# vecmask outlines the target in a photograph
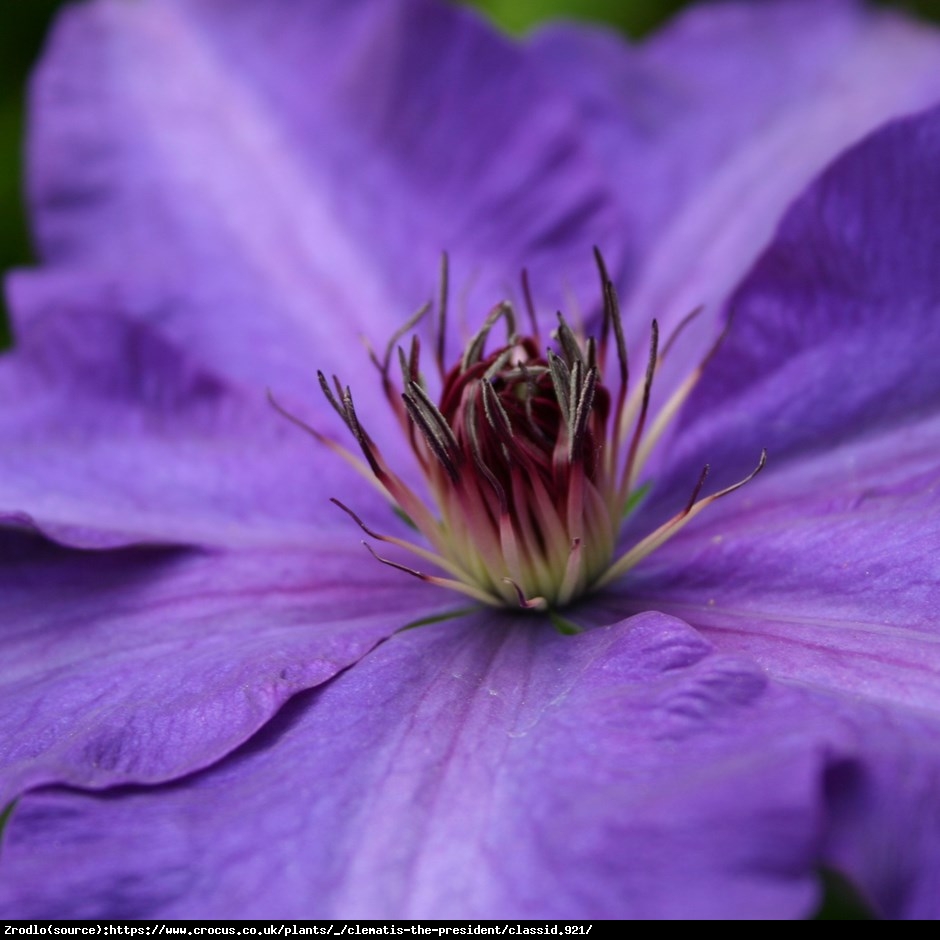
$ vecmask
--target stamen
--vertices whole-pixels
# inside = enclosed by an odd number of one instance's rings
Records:
[[[706,464],[682,510],[615,559],[617,527],[651,485],[636,486],[645,462],[723,339],[720,335],[691,374],[674,389],[661,409],[652,408],[652,385],[663,360],[702,308],[696,308],[678,324],[660,350],[658,321],[651,323],[649,352],[643,385],[629,393],[629,362],[618,295],[599,250],[594,250],[604,306],[599,342],[558,313],[552,349],[541,344],[528,273],[522,271],[522,289],[531,335],[518,336],[515,311],[506,300],[494,305],[450,371],[445,366],[449,290],[449,259],[442,254],[434,356],[442,387],[433,397],[421,372],[421,341],[414,333],[408,345],[400,341],[427,314],[431,304],[424,304],[392,337],[381,360],[369,352],[380,373],[384,393],[401,425],[432,499],[425,502],[389,467],[360,422],[349,387],[318,372],[319,387],[358,445],[364,460],[288,413],[269,395],[272,405],[283,415],[340,455],[378,487],[425,538],[430,548],[375,531],[340,500],[332,500],[372,539],[394,545],[445,572],[448,577],[429,574],[371,552],[377,560],[428,583],[454,590],[487,604],[553,611],[624,574],[716,500],[747,484],[766,464],[766,452],[746,479],[702,498],[708,472]],[[505,341],[488,354],[490,334],[500,320],[505,321]],[[389,365],[396,349],[401,373],[401,390],[397,389]]]
[[[587,340],[587,347],[586,360],[589,368],[597,368],[597,345],[594,337],[590,336]]]
[[[521,274],[522,287],[525,307],[528,315],[532,337],[537,339],[539,335],[539,330],[533,300],[528,272],[524,267]]]
[[[366,541],[361,541],[376,561],[417,578],[422,581],[457,591],[488,605],[494,605],[494,599],[489,595],[462,581],[442,578],[424,573],[392,560],[378,555]]]
[[[334,396],[332,391],[323,372],[318,369],[317,375],[321,389],[326,399],[347,425],[349,427],[347,416],[345,411]]]
[[[575,538],[572,542],[565,574],[559,593],[560,597],[560,603],[564,604],[576,594],[576,589],[581,572],[582,538]]]
[[[446,419],[437,407],[421,384],[413,380],[407,387],[416,402],[420,403],[427,415],[432,419],[434,427],[438,430],[441,438],[445,444],[449,454],[453,456],[455,460],[459,460],[459,445]]]
[[[660,409],[638,452],[633,470],[634,479],[639,475],[653,449],[660,439],[666,428],[677,414],[700,378],[705,368],[720,348],[729,332],[730,320],[712,344],[698,365],[675,390],[667,401]],[[660,355],[660,362],[664,359],[667,352],[683,328],[704,310],[704,306],[699,306],[684,318]]]
[[[506,367],[510,362],[513,356],[515,351],[513,347],[507,346],[502,352],[495,357],[491,365],[487,368],[483,374],[483,378],[488,382],[492,381],[498,373],[505,371]]]
[[[550,375],[552,380],[558,405],[561,410],[565,424],[570,425],[569,393],[570,381],[570,373],[564,361],[549,350],[547,355]]]
[[[568,433],[570,438],[575,420],[575,416],[578,404],[579,394],[583,380],[583,366],[581,360],[577,359],[573,364],[569,388],[568,408],[567,412],[569,416],[568,425]]]
[[[599,249],[595,246],[594,253],[601,280],[604,308],[604,331],[602,335],[602,355],[606,360],[606,344],[607,330],[612,326],[614,332],[617,351],[617,356],[620,373],[620,394],[625,398],[629,384],[629,368],[627,352],[622,325],[622,319],[616,290],[608,275],[605,263]]]
[[[544,598],[539,597],[531,598],[527,598],[525,593],[519,585],[511,579],[507,577],[502,579],[504,583],[508,584],[516,591],[519,601],[519,606],[523,608],[542,610],[547,609],[548,605]]]
[[[582,353],[577,341],[571,329],[566,322],[560,310],[557,314],[559,324],[557,330],[557,335],[565,355],[565,359],[568,366],[572,367],[574,363],[583,359]]]
[[[592,406],[598,377],[597,368],[593,368],[588,371],[587,378],[583,384],[577,405],[569,445],[569,459],[573,460],[581,458],[581,443],[585,433]]]
[[[350,389],[347,387],[343,394],[343,403],[348,425],[374,473],[381,478],[383,472],[375,456],[372,443],[358,421],[354,406]]]
[[[607,570],[597,582],[597,587],[602,587],[629,570],[675,534],[711,503],[739,489],[754,479],[767,463],[767,451],[762,449],[759,461],[754,470],[741,480],[701,500],[696,499],[703,485],[709,467],[706,466],[699,478],[689,504],[680,512],[638,543]]]
[[[651,336],[649,357],[644,382],[640,411],[631,440],[620,489],[621,499],[626,498],[634,482],[637,451],[643,432],[648,412],[651,390],[656,368],[658,355],[658,322],[654,319],[651,325]]]
[[[493,327],[500,319],[505,317],[507,321],[507,335],[510,340],[515,336],[515,321],[511,305],[504,300],[495,306],[486,319],[482,327],[470,342],[464,355],[461,365],[465,371],[481,360],[487,338]]]
[[[433,412],[422,407],[424,402],[419,402],[412,394],[402,393],[402,398],[410,416],[423,433],[425,441],[455,484],[459,481],[459,472],[449,447],[449,442],[443,429],[449,430],[436,408]],[[416,383],[412,383],[410,390],[420,389]]]
[[[440,555],[430,551],[407,540],[396,537],[381,534],[368,527],[356,513],[336,498],[329,498],[331,502],[352,518],[367,535],[379,541],[395,545],[449,572],[457,578],[464,578],[466,574],[461,568]]]
[[[447,320],[449,289],[449,258],[447,252],[443,252],[441,260],[439,283],[438,306],[439,318],[436,351],[436,361],[439,375],[442,379],[446,373],[444,364],[447,327]]]
[[[383,378],[383,385],[386,389],[387,395],[390,382],[389,372],[392,355],[400,339],[413,329],[428,312],[431,308],[431,302],[429,301],[423,304],[401,327],[393,333],[388,342],[383,360],[381,364],[376,363]]]
[[[506,513],[508,507],[508,503],[505,491],[493,473],[486,465],[480,456],[478,446],[474,446],[474,463],[476,467],[492,488],[498,499],[500,516]]]
[[[710,466],[705,464],[690,497],[686,507],[679,517],[683,517],[691,511],[702,489],[710,471]]]
[[[683,317],[683,318],[671,333],[660,354],[660,360],[664,359],[689,324],[691,324],[705,309],[705,305],[699,305]]]
[[[406,382],[418,383],[419,379],[420,345],[420,341],[418,335],[413,335],[408,362],[408,367],[407,374],[405,378]]]
[[[505,443],[511,443],[513,439],[513,432],[511,422],[496,393],[491,382],[483,380],[481,387],[485,415],[488,422]]]

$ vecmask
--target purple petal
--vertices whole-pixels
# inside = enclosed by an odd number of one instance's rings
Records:
[[[703,631],[719,648],[752,657],[775,676],[815,686],[940,713],[940,636],[935,615],[940,608],[940,489],[940,415],[832,449],[825,455],[783,463],[709,509],[691,526],[661,548],[618,587],[614,610],[656,608],[680,616]]]
[[[732,299],[735,316],[731,332],[686,407],[670,464],[686,477],[707,458],[723,480],[752,464],[763,446],[769,450],[771,466],[802,453],[822,451],[840,442],[936,412],[940,399],[940,373],[935,366],[940,350],[940,266],[936,265],[937,233],[933,206],[940,204],[940,108],[890,125],[841,157],[791,209],[772,245]]]
[[[829,824],[824,849],[828,864],[845,873],[871,901],[874,911],[886,917],[936,920],[940,914],[940,817],[937,810],[937,782],[940,769],[940,729],[935,721],[902,711],[890,712],[863,706],[855,716],[855,755],[832,764],[826,773],[825,788]]]
[[[0,396],[6,404],[0,415],[0,521],[31,526],[65,544],[98,549],[144,541],[226,545],[309,545],[330,530],[349,531],[348,519],[327,502],[330,495],[353,501],[360,511],[374,510],[373,519],[391,518],[380,497],[351,476],[347,464],[275,412],[261,391],[234,387],[194,361],[148,325],[112,312],[113,299],[75,277],[66,279],[71,300],[46,297],[36,284],[13,283],[15,297],[29,298],[32,313],[19,334],[16,354],[0,362]],[[337,422],[332,414],[321,426],[331,430]],[[310,417],[308,405],[296,410]]]
[[[57,791],[23,798],[10,823],[0,895],[18,916],[99,917],[605,917],[802,916],[813,910],[816,896],[814,869],[823,832],[822,780],[829,748],[843,733],[826,711],[802,693],[775,686],[746,660],[711,654],[707,644],[684,624],[657,613],[572,637],[560,637],[541,621],[513,624],[499,616],[401,633],[321,691],[298,700],[249,745],[215,768],[172,786],[91,796]]]
[[[294,692],[316,686],[359,659],[376,642],[449,599],[369,560],[361,546],[343,541],[302,552],[274,551],[221,554],[149,550],[81,554],[53,547],[39,539],[6,532],[0,545],[0,591],[4,599],[4,671],[0,694],[0,762],[4,766],[2,804],[29,787],[54,782],[96,788],[127,782],[166,781],[210,764],[251,736]]]
[[[555,26],[535,35],[531,48],[544,71],[580,97],[583,135],[599,153],[613,179],[622,181],[629,220],[641,258],[627,305],[642,322],[656,315],[666,327],[702,303],[715,312],[770,238],[787,205],[836,154],[887,119],[923,108],[940,98],[940,35],[924,26],[852,1],[776,0],[772,2],[709,4],[688,11],[640,47],[628,50],[606,32]]]
[[[311,394],[315,367],[344,376],[366,364],[360,336],[379,346],[435,289],[441,250],[449,249],[454,259],[454,305],[477,319],[517,281],[523,264],[554,291],[587,275],[596,294],[589,245],[602,242],[616,257],[618,240],[610,196],[572,126],[570,103],[545,87],[521,50],[460,9],[423,0],[351,2],[332,0],[137,2],[102,0],[65,11],[34,83],[30,190],[40,246],[47,263],[91,268],[112,281],[123,305],[218,373],[286,393]],[[487,307],[464,295],[472,285]]]

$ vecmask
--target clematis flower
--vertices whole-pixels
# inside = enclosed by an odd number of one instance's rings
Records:
[[[556,25],[514,45],[464,11],[425,0],[97,0],[64,12],[33,83],[29,191],[42,266],[9,278],[16,347],[0,364],[0,495],[4,677],[0,713],[3,805],[11,805],[0,856],[2,909],[20,917],[481,917],[808,916],[818,905],[820,868],[841,871],[884,916],[940,915],[940,655],[937,642],[940,397],[936,210],[940,199],[940,39],[925,27],[848,2],[707,5],[636,49],[599,30]],[[610,425],[587,415],[611,374],[643,375],[647,356],[655,374],[647,414],[668,417],[612,507],[628,513],[581,576],[578,512],[559,542],[533,489],[521,491],[534,555],[560,549],[564,563],[514,579],[508,542],[480,550],[507,490],[475,437],[523,427],[527,401],[563,470],[607,453]],[[423,580],[374,561],[360,545],[361,530],[329,500],[338,499],[372,532],[431,553],[463,572],[481,564],[477,605],[434,583],[449,573],[430,567]],[[708,462],[705,499],[745,479],[766,446],[767,469],[607,578],[601,572],[682,510]],[[475,535],[435,545],[393,513],[386,496],[334,450],[393,469],[411,521]],[[512,329],[495,361],[467,354],[494,303],[526,311],[521,270],[531,288],[532,330]],[[467,387],[487,372],[476,419],[412,370],[422,344]],[[450,258],[450,327],[415,322],[416,347],[399,330],[433,293],[442,251]],[[480,517],[440,496],[458,459],[478,470]],[[391,372],[399,340],[404,349],[404,423],[389,420]],[[587,379],[606,324],[623,323],[623,353],[608,331],[608,368]],[[548,614],[519,606],[554,608],[581,632],[559,633]],[[269,390],[282,411],[316,432],[313,442],[268,403]],[[669,355],[647,354],[653,319]],[[602,246],[608,277],[598,279],[591,247]],[[469,429],[455,449],[444,429]]]

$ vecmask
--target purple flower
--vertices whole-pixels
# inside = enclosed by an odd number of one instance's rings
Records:
[[[937,649],[940,290],[935,214],[940,203],[940,109],[940,38],[920,26],[849,3],[801,1],[704,6],[637,49],[589,28],[552,27],[515,46],[460,10],[423,0],[97,0],[64,13],[34,81],[29,190],[43,266],[9,279],[17,347],[0,365],[0,504],[5,671],[0,712],[3,806],[16,799],[0,856],[2,909],[20,917],[496,917],[807,916],[818,903],[820,867],[842,871],[882,915],[940,916],[940,654]],[[416,629],[466,601],[369,559],[354,523],[327,500],[337,497],[372,528],[420,543],[373,486],[269,407],[266,388],[286,411],[338,442],[343,428],[317,387],[316,369],[349,382],[362,425],[408,486],[422,488],[362,338],[378,351],[432,291],[442,250],[451,258],[450,364],[495,301],[519,298],[518,273],[526,267],[543,336],[559,310],[591,327],[601,307],[590,246],[601,245],[621,298],[632,373],[641,375],[651,318],[668,337],[697,304],[705,308],[673,344],[653,387],[654,414],[730,328],[645,467],[650,492],[628,516],[616,551],[625,551],[684,505],[706,461],[713,493],[747,475],[766,446],[767,471],[704,513],[625,573],[563,610],[584,632],[562,636],[542,614],[484,607]],[[428,351],[437,333],[418,325]]]

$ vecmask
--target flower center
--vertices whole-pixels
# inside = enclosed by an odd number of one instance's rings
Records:
[[[418,382],[409,381],[403,399],[409,418],[423,431],[417,445],[427,452],[422,463],[448,536],[441,545],[448,558],[467,573],[493,600],[512,604],[561,606],[585,592],[603,571],[613,552],[618,517],[608,498],[602,454],[610,396],[601,383],[599,371],[563,320],[559,326],[562,354],[542,353],[536,337],[517,335],[511,307],[501,303],[444,379],[438,407],[431,406]],[[506,344],[487,355],[484,343],[498,319],[506,320]]]
[[[661,350],[657,322],[651,323],[649,356],[643,382],[631,391],[626,346],[616,293],[599,253],[595,252],[604,299],[600,339],[576,333],[559,313],[553,350],[541,341],[525,274],[522,281],[532,333],[519,334],[515,312],[507,301],[495,306],[452,368],[444,368],[448,284],[446,256],[442,268],[436,360],[440,391],[435,400],[420,366],[420,341],[413,335],[408,352],[397,343],[432,307],[428,303],[391,338],[383,359],[373,355],[388,400],[425,479],[433,509],[393,471],[359,421],[350,390],[318,373],[322,390],[359,445],[365,462],[312,428],[303,426],[373,480],[412,526],[422,533],[430,547],[372,531],[351,509],[334,499],[372,538],[391,543],[442,569],[447,576],[428,574],[371,552],[378,560],[427,581],[456,590],[487,604],[555,610],[624,574],[716,499],[746,484],[765,465],[765,453],[747,479],[700,499],[708,467],[703,470],[686,505],[670,520],[615,558],[619,525],[646,490],[637,483],[647,456],[690,392],[717,343],[654,416],[649,414],[652,382],[676,336],[698,311],[687,317]],[[487,353],[490,336],[500,322],[505,333],[502,345]],[[393,380],[391,362],[396,349],[401,371],[400,385]]]

